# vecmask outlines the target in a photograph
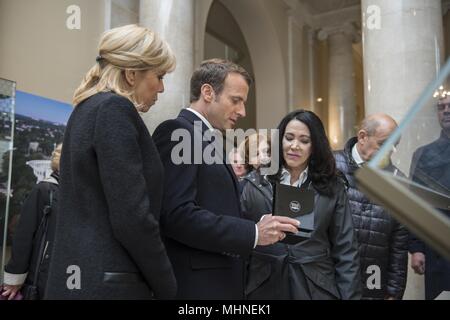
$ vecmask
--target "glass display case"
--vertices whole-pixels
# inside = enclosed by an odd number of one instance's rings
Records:
[[[450,259],[450,59],[441,70],[437,77],[424,91],[408,112],[397,128],[383,144],[374,158],[359,170],[356,175],[360,185],[367,195],[387,208],[397,220],[404,224],[411,231],[412,239],[418,238],[443,256]]]
[[[14,137],[15,113],[15,98],[16,82],[0,78],[0,123],[1,121],[0,132],[0,241],[1,247],[0,268],[0,283],[3,283],[3,273],[5,261],[9,259],[9,249],[10,241],[8,229],[9,225],[9,211],[10,201],[14,191],[11,188],[12,168],[12,164]]]

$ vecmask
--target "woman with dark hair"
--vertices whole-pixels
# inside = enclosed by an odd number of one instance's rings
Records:
[[[278,172],[272,176],[264,176],[259,184],[247,183],[242,194],[242,206],[245,214],[255,220],[259,220],[263,214],[272,212],[273,187],[277,183],[312,190],[314,194],[314,229],[309,238],[296,244],[279,243],[265,247],[256,247],[249,261],[249,266],[246,291],[247,299],[299,299],[304,300],[315,299],[360,299],[361,295],[358,252],[356,238],[353,227],[351,213],[346,194],[345,183],[336,170],[334,158],[321,120],[311,111],[299,110],[290,113],[279,123],[279,156],[280,162]],[[272,150],[274,154],[278,150]]]

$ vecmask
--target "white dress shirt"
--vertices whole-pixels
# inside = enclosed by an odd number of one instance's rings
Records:
[[[357,164],[357,165],[361,167],[364,162],[365,162],[361,157],[357,149],[357,144],[355,144],[352,149],[352,156],[354,160]]]
[[[300,175],[298,180],[291,184],[291,175],[289,171],[287,169],[283,168],[282,169],[280,180],[280,184],[286,185],[290,185],[296,187],[301,187],[302,184],[307,180],[308,176],[308,166]]]

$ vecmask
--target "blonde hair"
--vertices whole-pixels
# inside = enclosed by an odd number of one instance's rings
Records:
[[[135,25],[127,25],[106,31],[101,37],[99,47],[99,55],[97,58],[97,62],[88,72],[74,94],[73,101],[73,105],[76,106],[86,99],[99,92],[112,91],[129,99],[137,106],[133,93],[125,78],[124,70],[129,70],[144,71],[151,70],[158,74],[162,74],[170,72],[175,69],[176,61],[174,54],[168,44],[152,31],[146,28]]]
[[[62,143],[61,143],[59,144],[58,144],[52,153],[51,160],[51,167],[52,171],[59,171],[60,165],[60,160],[62,149]]]

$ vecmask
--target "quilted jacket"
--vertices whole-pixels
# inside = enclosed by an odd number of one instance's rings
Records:
[[[363,299],[384,299],[387,295],[401,300],[405,290],[407,275],[407,266],[408,232],[406,228],[395,220],[384,208],[368,199],[362,192],[358,190],[354,175],[358,167],[351,154],[352,148],[357,143],[357,138],[352,138],[346,144],[344,150],[334,152],[338,170],[345,174],[349,184],[348,195],[353,217],[353,223],[357,233],[363,285]],[[386,169],[396,175],[405,176],[391,163]],[[380,274],[381,278],[377,280],[376,273]]]

